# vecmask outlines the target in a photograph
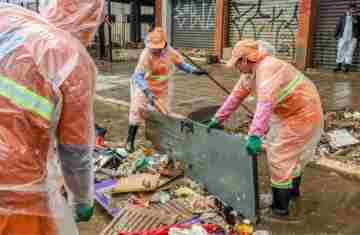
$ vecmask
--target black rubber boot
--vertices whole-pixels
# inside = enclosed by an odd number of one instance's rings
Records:
[[[288,216],[289,214],[289,204],[291,197],[290,193],[290,189],[283,189],[272,187],[273,196],[273,200],[272,211],[274,215],[281,216]]]
[[[350,69],[350,65],[349,64],[345,64],[344,67],[344,73],[348,73]]]
[[[333,71],[336,72],[340,72],[341,70],[342,64],[340,63],[338,63],[337,66]]]
[[[126,149],[129,153],[133,153],[135,149],[134,146],[135,139],[138,128],[138,126],[136,125],[129,125],[128,131],[128,135]]]
[[[291,199],[298,199],[296,198],[300,197],[300,186],[302,178],[301,174],[300,176],[299,176],[295,178],[293,178],[293,186],[291,190],[290,188]]]
[[[272,187],[273,195],[273,203],[271,207],[272,211],[264,212],[266,213],[260,217],[265,221],[276,223],[293,224],[297,224],[301,222],[301,220],[294,214],[295,215],[290,215],[289,210],[290,205],[291,193],[290,189],[281,189]]]

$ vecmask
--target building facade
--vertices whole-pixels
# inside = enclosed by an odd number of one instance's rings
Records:
[[[268,41],[274,45],[279,57],[295,64],[300,68],[312,67],[328,69],[335,67],[336,51],[336,40],[334,36],[336,24],[340,16],[344,14],[348,5],[355,2],[360,10],[360,0],[256,0],[155,0],[155,12],[156,24],[165,28],[169,39],[174,47],[197,48],[206,48],[212,50],[213,54],[221,58],[228,57],[231,48],[239,39],[250,38]],[[357,49],[354,56],[354,68],[360,70],[359,53]]]

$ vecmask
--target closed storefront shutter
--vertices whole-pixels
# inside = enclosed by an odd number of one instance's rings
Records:
[[[212,49],[214,44],[215,18],[215,0],[174,0],[172,3],[172,46],[179,48],[208,48]]]
[[[270,43],[275,47],[278,57],[289,61],[293,61],[295,57],[295,48],[296,36],[298,25],[298,0],[229,0],[228,41],[231,48],[239,39],[249,39],[264,40]]]

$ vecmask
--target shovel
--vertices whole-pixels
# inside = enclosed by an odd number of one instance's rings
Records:
[[[220,84],[211,74],[207,73],[207,77],[213,82],[228,95],[230,94],[230,91]],[[203,70],[203,68],[192,60],[191,58],[184,53],[181,53],[186,59],[190,61],[190,63],[194,65],[197,68],[201,70]],[[247,112],[249,117],[252,118],[253,118],[254,114],[253,113],[245,104],[241,104],[241,107]]]
[[[185,117],[181,115],[170,112],[165,106],[159,99],[155,99],[155,106],[156,110],[166,116],[172,117],[178,119],[184,119]]]

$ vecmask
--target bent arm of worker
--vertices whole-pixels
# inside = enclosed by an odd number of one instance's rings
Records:
[[[69,196],[69,201],[72,207],[77,208],[84,205],[93,205],[94,187],[94,174],[92,154],[94,147],[94,141],[95,137],[94,128],[93,99],[94,95],[95,79],[96,70],[93,66],[91,62],[82,62],[82,64],[80,59],[80,63],[70,75],[63,83],[60,88],[63,98],[63,104],[58,127],[58,147],[59,157],[67,191]]]
[[[186,63],[184,59],[180,53],[173,48],[171,47],[170,47],[166,50],[168,50],[168,53],[172,62],[177,68],[178,69],[187,73],[188,74],[192,74],[194,70],[193,66],[190,64]]]
[[[230,117],[233,112],[235,112],[240,105],[243,101],[250,93],[250,87],[247,80],[243,77],[244,78],[241,78],[233,89],[231,93],[227,98],[226,100],[222,106],[217,112],[215,115],[215,117],[220,124],[222,124]]]
[[[193,66],[187,63],[183,62],[181,63],[175,64],[178,69],[187,73],[188,74],[192,74],[194,70]]]
[[[258,101],[257,104],[255,114],[250,127],[248,135],[250,136],[254,136],[263,137],[267,131],[269,126],[271,115],[273,111],[274,105],[272,101]]]
[[[256,80],[257,86],[257,101],[256,110],[252,122],[250,126],[248,136],[254,136],[263,137],[266,133],[269,127],[270,119],[274,108],[276,104],[276,96],[280,88],[281,78],[280,78],[283,67],[273,66],[269,64],[257,71],[257,76]]]
[[[135,73],[132,77],[132,79],[134,79],[136,85],[143,91],[149,88],[146,80],[145,79],[145,73],[143,72],[139,72]]]
[[[134,81],[136,86],[142,91],[148,100],[151,105],[154,105],[154,101],[155,97],[154,96],[150,90],[147,82],[145,78],[145,75],[146,71],[149,71],[150,63],[151,63],[150,58],[149,52],[147,48],[145,48],[141,54],[137,65],[135,69],[135,71],[132,77],[133,81]]]

